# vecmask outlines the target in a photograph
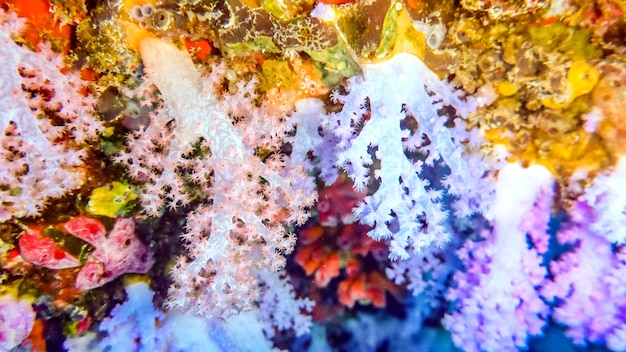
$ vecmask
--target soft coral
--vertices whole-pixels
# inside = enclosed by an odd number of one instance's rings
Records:
[[[67,72],[61,55],[54,52],[47,45],[39,45],[40,52],[34,52],[15,43],[10,36],[18,36],[25,22],[0,9],[0,62],[0,79],[3,83],[0,87],[0,162],[3,166],[0,170],[0,221],[15,217],[36,216],[42,211],[48,199],[57,198],[82,184],[85,175],[80,169],[86,151],[72,148],[77,143],[82,143],[98,134],[103,128],[101,123],[93,114],[95,98],[85,94],[86,85],[75,72]]]

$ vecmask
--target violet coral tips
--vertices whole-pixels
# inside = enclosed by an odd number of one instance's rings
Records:
[[[529,336],[541,334],[550,308],[543,302],[535,288],[542,284],[547,271],[541,264],[548,237],[547,230],[553,193],[553,179],[549,171],[542,166],[522,167],[516,164],[509,164],[500,171],[496,187],[496,198],[489,215],[493,224],[493,231],[484,235],[485,239],[479,242],[469,241],[459,251],[459,256],[464,263],[464,271],[455,273],[456,287],[448,291],[447,298],[453,302],[454,310],[444,318],[443,324],[452,334],[453,342],[467,352],[490,351],[517,351],[521,348],[526,348]],[[528,247],[527,234],[532,246]]]
[[[467,155],[466,143],[475,144],[475,140],[466,141],[458,137],[466,133],[459,118],[456,122],[459,126],[455,129],[446,126],[448,116],[440,116],[440,110],[445,106],[453,107],[461,117],[466,117],[474,108],[473,101],[462,101],[454,91],[437,77],[419,58],[409,54],[401,53],[382,63],[362,65],[363,75],[350,78],[346,95],[334,94],[332,99],[344,105],[341,112],[327,116],[324,127],[339,138],[337,165],[343,167],[359,190],[367,188],[372,175],[380,186],[375,193],[367,197],[353,212],[362,222],[375,227],[369,234],[376,239],[391,239],[390,254],[392,258],[407,259],[409,247],[418,252],[432,244],[441,245],[450,238],[443,225],[449,210],[445,208],[442,199],[444,190],[466,204],[454,206],[465,216],[481,210],[478,206],[482,194],[491,193],[482,184],[481,178],[486,169],[479,163],[469,163],[475,158]],[[422,175],[422,165],[432,166],[436,163],[449,167],[450,175],[443,178],[443,189],[436,188],[440,180],[430,180]],[[374,159],[380,160],[380,166],[370,175]],[[408,155],[417,151],[425,157],[424,161]]]
[[[305,207],[311,206],[316,197],[312,181],[302,170],[288,162],[288,158],[272,157],[262,160],[252,152],[256,146],[246,143],[260,138],[245,138],[244,133],[263,133],[257,130],[237,128],[216,93],[209,88],[195,67],[188,53],[172,44],[148,36],[139,42],[139,50],[144,63],[148,81],[154,83],[163,101],[163,108],[154,112],[150,126],[134,133],[129,138],[130,151],[120,154],[117,160],[126,164],[131,175],[144,175],[147,182],[145,193],[140,199],[149,212],[155,214],[165,202],[172,208],[188,201],[180,170],[193,170],[192,180],[206,195],[209,201],[191,212],[187,218],[186,233],[182,236],[189,253],[177,261],[172,270],[173,285],[170,290],[169,306],[187,309],[208,317],[225,317],[253,308],[260,291],[257,282],[258,269],[269,268],[276,272],[285,265],[284,255],[292,252],[296,236],[285,233],[285,224],[292,222],[303,222],[309,217]],[[254,85],[237,84],[238,89],[251,89],[245,94],[241,94],[239,103],[253,110],[255,105],[243,99],[254,99]],[[194,147],[198,143],[203,150],[202,155],[194,155]]]
[[[598,344],[605,343],[611,351],[626,351],[626,318],[623,313],[626,309],[626,261],[624,244],[626,217],[626,208],[624,196],[624,186],[626,182],[626,158],[622,157],[611,174],[596,177],[591,186],[574,202],[569,210],[570,221],[557,232],[556,236],[560,244],[571,246],[571,250],[550,263],[550,278],[542,285],[542,295],[550,302],[556,301],[552,316],[555,321],[568,327],[565,333],[578,345],[586,346],[589,342]]]
[[[82,163],[85,151],[71,148],[70,142],[59,142],[61,136],[70,136],[74,142],[81,143],[96,136],[103,126],[93,115],[94,97],[81,95],[84,84],[76,72],[62,73],[65,67],[61,56],[45,46],[40,47],[40,52],[34,52],[13,42],[11,35],[21,31],[22,23],[15,16],[0,10],[0,83],[0,165],[0,222],[13,217],[25,217],[38,216],[50,198],[57,198],[82,185],[83,177],[78,168]]]
[[[577,201],[572,212],[572,223],[560,230],[557,234],[559,242],[573,247],[574,251],[565,253],[557,260],[550,263],[551,279],[547,279],[543,285],[541,293],[550,303],[559,302],[554,308],[552,315],[553,319],[560,324],[567,326],[566,335],[571,338],[576,345],[584,346],[589,343],[604,344],[612,351],[626,351],[626,327],[624,313],[626,309],[626,279],[624,275],[626,269],[623,248],[615,247],[600,234],[596,233],[588,220],[592,217],[590,208]]]

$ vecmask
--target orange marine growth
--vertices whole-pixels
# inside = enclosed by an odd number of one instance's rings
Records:
[[[384,243],[374,240],[367,236],[368,227],[360,224],[350,224],[337,228],[327,228],[316,226],[302,230],[300,237],[302,241],[296,253],[295,260],[304,270],[307,276],[314,275],[314,285],[319,288],[336,287],[330,284],[335,278],[339,279],[337,290],[339,302],[349,308],[353,308],[356,302],[363,304],[370,304],[380,308],[386,306],[386,292],[390,293],[399,301],[402,297],[402,290],[385,277],[379,264],[387,261],[387,251]]]
[[[30,44],[35,47],[42,42],[50,41],[54,48],[67,53],[70,48],[70,38],[72,30],[71,25],[62,22],[55,17],[51,10],[50,3],[45,0],[0,0],[0,6],[6,9],[11,9],[16,12],[19,17],[26,19],[26,29],[23,34],[23,38]]]

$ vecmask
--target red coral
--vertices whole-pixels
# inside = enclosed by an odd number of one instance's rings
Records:
[[[402,296],[402,291],[381,274],[375,271],[368,273],[360,273],[358,276],[349,278],[341,282],[338,287],[339,301],[346,306],[352,308],[357,301],[365,301],[370,302],[373,306],[381,308],[386,306],[386,292],[391,293],[396,299],[400,300]]]
[[[323,189],[319,194],[319,199],[316,208],[319,213],[319,221],[322,226],[336,226],[339,224],[350,224],[356,221],[352,211],[363,199],[368,193],[364,191],[355,191],[351,182],[340,179],[331,185]]]
[[[378,261],[384,261],[388,254],[388,248],[384,241],[377,241],[368,236],[364,236],[371,228],[365,225],[359,224],[350,224],[343,227],[342,228],[337,240],[337,243],[340,248],[351,251],[355,254],[364,257],[371,253],[374,258]]]
[[[106,230],[104,226],[100,221],[83,216],[79,216],[72,219],[63,224],[63,228],[69,233],[89,243],[95,247],[98,246],[99,239],[106,237]]]
[[[90,256],[88,261],[78,274],[76,287],[82,290],[86,290],[98,287],[113,280],[123,274],[131,272],[138,273],[146,273],[153,264],[153,258],[147,247],[138,240],[134,234],[135,225],[133,219],[118,218],[111,232],[107,235],[103,225],[97,220],[81,216],[73,219],[65,223],[64,227],[69,233],[86,241],[93,245],[96,249]]]
[[[42,230],[30,229],[19,237],[19,244],[21,256],[27,261],[33,264],[51,269],[62,269],[78,267],[80,265],[79,260],[66,252],[50,238],[42,236]]]
[[[338,252],[328,254],[315,273],[315,280],[316,284],[320,287],[326,287],[331,280],[335,277],[340,276],[340,257]]]

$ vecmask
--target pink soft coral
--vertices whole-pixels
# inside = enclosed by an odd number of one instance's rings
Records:
[[[18,346],[23,340],[27,338],[34,324],[35,318],[35,314],[29,302],[24,300],[19,301],[14,297],[10,295],[5,295],[0,297],[0,351],[8,351]]]

